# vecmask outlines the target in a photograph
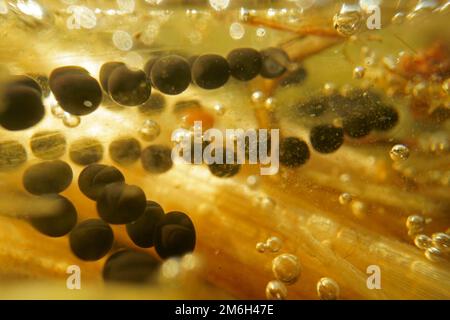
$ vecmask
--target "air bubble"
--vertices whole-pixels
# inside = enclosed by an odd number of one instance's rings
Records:
[[[347,183],[351,181],[351,177],[348,173],[344,173],[339,176],[339,180],[344,183]]]
[[[246,182],[247,186],[252,189],[256,189],[259,186],[260,180],[259,176],[255,175],[252,175],[247,177]]]
[[[339,202],[341,205],[345,205],[349,204],[352,200],[352,195],[349,193],[345,192],[339,195]]]
[[[275,200],[267,196],[263,196],[265,197],[261,197],[258,199],[261,208],[266,211],[270,211],[276,208],[276,204]]]
[[[396,144],[398,145],[394,145],[390,151],[390,156],[393,161],[402,161],[408,159],[410,154],[409,148],[407,146],[400,144]]]
[[[252,102],[257,103],[259,103],[263,101],[264,100],[264,96],[265,96],[263,92],[261,91],[254,91],[251,96],[251,98]]]
[[[264,253],[266,249],[267,248],[265,243],[261,242],[258,242],[256,245],[256,250],[261,253]]]
[[[406,221],[406,225],[409,231],[418,232],[422,232],[425,227],[425,219],[423,216],[417,215],[409,215]]]
[[[268,9],[266,14],[268,18],[272,18],[275,17],[275,16],[277,12],[275,9],[271,8]]]
[[[296,282],[300,276],[301,272],[301,267],[297,257],[291,254],[282,254],[275,258],[272,262],[272,271],[275,277],[279,280],[287,284],[292,284]]]
[[[336,85],[333,83],[328,82],[326,83],[325,83],[323,88],[323,92],[326,96],[330,96],[336,92]]]
[[[362,79],[364,77],[366,69],[365,68],[361,66],[358,66],[353,69],[353,78],[356,79]]]
[[[184,255],[180,262],[181,268],[188,271],[195,270],[199,265],[199,260],[197,256],[193,254],[189,253],[189,254]]]
[[[229,29],[229,33],[232,39],[237,40],[241,39],[244,37],[245,33],[245,29],[243,25],[237,22],[231,24]]]
[[[276,100],[272,97],[267,98],[264,102],[264,105],[266,109],[271,111],[275,108],[276,104]]]
[[[426,248],[425,254],[426,258],[431,261],[434,262],[438,262],[443,261],[443,257],[442,252],[441,250],[435,247],[431,247],[427,249]]]
[[[230,4],[230,0],[209,0],[209,2],[212,8],[217,11],[221,11],[226,9],[229,5]]]
[[[256,35],[261,38],[265,36],[266,35],[266,31],[265,29],[260,27],[261,28],[257,28],[256,31]]]
[[[151,141],[157,138],[160,134],[160,128],[159,124],[155,121],[150,119],[146,119],[148,120],[145,120],[143,126],[139,131],[141,138],[147,141]]]
[[[339,298],[340,290],[339,286],[336,281],[330,278],[326,277],[324,277],[319,280],[316,287],[318,296],[322,300],[336,300]]]
[[[288,291],[285,285],[281,282],[277,280],[273,280],[267,283],[265,294],[266,292],[266,298],[269,300],[285,300],[287,297]]]
[[[57,104],[55,104],[50,107],[50,110],[53,116],[59,119],[62,119],[64,117],[65,111]]]
[[[78,116],[70,114],[71,113],[64,112],[63,117],[62,116],[63,123],[66,127],[73,128],[77,127],[80,123],[81,122],[81,118]]]
[[[221,104],[220,103],[216,103],[213,108],[216,114],[220,116],[224,115],[226,111],[225,107]]]
[[[416,236],[414,240],[414,244],[420,249],[425,250],[431,247],[432,243],[432,239],[426,235],[422,234],[420,234]]]
[[[353,201],[351,207],[352,212],[357,218],[361,219],[366,217],[367,212],[367,208],[366,204],[360,201],[356,200],[357,201]]]
[[[131,49],[133,45],[133,41],[131,36],[128,32],[120,30],[114,32],[113,37],[112,36],[113,43],[118,49],[123,51],[127,51]]]
[[[340,12],[333,17],[333,24],[335,29],[342,35],[346,36],[350,36],[356,33],[360,29],[362,22],[362,17],[360,7],[357,5],[353,5],[343,4],[341,8]]]
[[[437,233],[434,233],[432,236],[432,240],[433,246],[437,248],[443,252],[449,252],[450,250],[450,237],[448,234],[441,232]]]
[[[173,258],[166,260],[162,265],[161,270],[162,276],[167,279],[173,279],[177,277],[180,273],[180,264],[178,260],[174,258]]]
[[[281,249],[282,245],[282,242],[280,238],[273,236],[275,237],[270,237],[266,242],[266,247],[272,252],[277,252]]]

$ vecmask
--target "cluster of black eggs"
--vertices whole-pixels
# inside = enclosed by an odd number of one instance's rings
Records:
[[[173,212],[165,213],[161,206],[155,202],[147,200],[144,191],[137,186],[126,184],[124,175],[116,167],[99,164],[92,164],[85,167],[79,175],[78,184],[80,191],[88,198],[95,201],[98,214],[101,219],[91,219],[83,221],[77,224],[77,212],[70,200],[58,194],[68,188],[72,181],[73,175],[71,167],[65,162],[60,160],[49,160],[32,165],[25,170],[22,180],[24,188],[30,193],[47,199],[46,207],[39,214],[28,217],[29,221],[34,228],[46,235],[52,237],[59,237],[68,234],[71,251],[79,258],[86,261],[93,261],[101,259],[111,250],[114,240],[114,235],[110,224],[117,225],[126,225],[127,232],[131,240],[138,246],[144,248],[154,247],[159,256],[164,259],[171,257],[180,256],[193,251],[195,247],[196,235],[194,226],[190,218],[182,212]],[[142,282],[152,277],[159,266],[158,260],[147,254],[130,250],[122,250],[111,255],[106,261],[103,272],[104,280],[129,281]]]
[[[216,89],[226,84],[230,77],[243,81],[248,81],[259,75],[266,78],[275,78],[285,73],[289,58],[285,52],[277,48],[271,48],[260,51],[250,48],[240,48],[231,51],[226,58],[216,54],[205,54],[188,58],[175,54],[169,54],[151,58],[145,65],[143,70],[132,70],[120,62],[107,62],[100,69],[100,82],[105,92],[117,103],[126,106],[143,105],[151,96],[151,87],[155,88],[165,95],[179,95],[192,84],[207,90]]]
[[[192,83],[203,89],[215,89],[221,87],[232,77],[240,81],[248,81],[259,75],[265,78],[277,78],[286,72],[289,58],[283,50],[276,48],[270,48],[260,51],[250,48],[240,48],[231,51],[226,58],[213,54],[207,54],[185,58],[175,54],[161,55],[148,61],[143,70],[132,70],[121,62],[108,62],[101,67],[99,76],[100,84],[84,69],[78,66],[67,66],[54,69],[49,76],[48,85],[62,109],[71,114],[79,116],[87,115],[97,109],[102,100],[102,89],[116,103],[126,106],[138,106],[143,114],[163,109],[165,104],[163,95],[151,94],[152,85],[161,92],[169,95],[180,94]],[[172,167],[171,151],[169,147],[161,145],[154,145],[141,150],[140,144],[135,138],[116,140],[110,146],[110,155],[114,162],[125,165],[132,163],[140,157],[144,169],[152,173],[163,173]],[[6,99],[7,103],[0,114],[0,122],[6,129],[17,130],[28,128],[42,119],[44,110],[41,100],[37,101],[39,108],[18,99]],[[96,138],[82,138],[70,144],[69,155],[74,163],[84,166],[101,161],[103,154],[103,147]],[[36,81],[24,76],[10,81],[6,88],[14,88],[38,93],[42,91]],[[228,177],[239,173],[240,165],[213,164],[208,167],[215,176]],[[21,105],[25,105],[36,112],[27,112],[25,117]],[[23,120],[28,117],[30,121]]]
[[[147,201],[145,194],[138,186],[126,184],[123,174],[116,167],[97,164],[93,164],[84,168],[79,177],[78,184],[79,188],[84,195],[92,200],[96,201],[97,212],[104,223],[116,225],[125,224],[128,235],[137,246],[145,248],[154,247],[161,258],[165,258],[182,255],[193,251],[195,247],[196,237],[193,223],[187,215],[181,212],[170,212],[165,214],[160,205],[152,201]],[[104,272],[109,274],[106,278],[114,277],[109,269],[114,268],[110,263],[119,263],[113,255],[106,263]],[[81,243],[95,237],[95,233],[88,236],[75,239],[74,243]]]
[[[337,126],[330,123],[323,123],[313,126],[310,131],[309,136],[311,145],[315,151],[325,154],[334,152],[340,148],[344,141],[344,135],[353,138],[361,138],[366,136],[372,131],[387,131],[395,127],[399,120],[399,115],[395,108],[383,102],[375,92],[356,90],[345,96],[337,94],[329,96],[322,96],[313,98],[307,102],[303,102],[294,106],[295,112],[301,117],[318,118],[328,112],[335,114],[342,118],[342,126]],[[310,153],[306,142],[296,137],[287,137],[280,142],[280,163],[289,167],[296,167],[305,163],[310,158]]]
[[[191,83],[200,88],[208,90],[220,88],[227,83],[231,76],[240,81],[249,81],[259,75],[265,78],[276,78],[282,75],[287,69],[289,58],[285,52],[278,48],[270,48],[260,51],[250,48],[239,48],[231,51],[226,58],[216,54],[205,54],[188,58],[175,54],[169,54],[151,58],[146,64],[143,70],[132,70],[120,62],[107,62],[101,68],[99,78],[104,91],[116,102],[122,105],[129,106],[141,105],[150,98],[152,86],[164,94],[171,95],[178,95],[187,89]]]
[[[232,77],[240,81],[249,81],[259,75],[266,78],[275,78],[281,76],[287,69],[289,58],[283,50],[276,48],[270,48],[260,51],[250,48],[240,48],[230,51],[226,58],[216,54],[205,54],[197,56],[193,56],[187,59],[179,55],[171,54],[150,59],[145,65],[144,70],[152,85],[164,94],[175,95],[182,93],[192,83],[199,87],[207,90],[216,89],[226,84],[230,77]]]
[[[393,128],[399,122],[399,115],[396,109],[388,104],[382,101],[379,95],[371,91],[355,90],[345,95],[335,94],[328,96],[322,96],[313,98],[306,102],[295,105],[294,108],[300,117],[318,117],[324,114],[328,111],[342,118],[342,125],[343,133],[349,137],[354,138],[361,138],[366,136],[373,131],[387,131]]]
[[[270,48],[260,51],[250,48],[240,48],[230,51],[226,58],[215,54],[206,54],[187,58],[174,54],[162,55],[149,60],[143,70],[133,70],[121,62],[108,62],[101,67],[99,76],[100,84],[84,69],[78,66],[67,66],[54,69],[49,76],[48,85],[62,109],[71,114],[79,116],[86,115],[96,110],[102,101],[102,90],[115,102],[124,106],[139,106],[139,110],[145,114],[163,109],[166,101],[161,94],[151,94],[152,86],[168,96],[182,93],[191,83],[203,89],[215,89],[221,87],[232,77],[240,81],[248,81],[259,75],[270,79],[279,77],[286,72],[290,57],[280,48]],[[38,95],[42,90],[37,82],[25,76],[14,78],[6,87],[11,89],[6,90],[6,104],[0,111],[0,125],[11,130],[20,130],[28,128],[40,121],[44,115],[44,107]],[[132,163],[140,157],[144,169],[152,173],[163,173],[172,167],[171,151],[169,147],[161,145],[153,145],[142,150],[138,141],[134,138],[117,140],[111,143],[109,151],[113,161],[124,165]],[[70,144],[69,155],[74,163],[84,166],[101,161],[103,154],[103,148],[100,142],[94,138],[82,138]],[[208,166],[212,174],[221,177],[232,177],[240,171],[240,165],[230,164],[213,164]],[[293,75],[285,81],[297,82],[304,78],[304,71]],[[14,90],[26,90],[31,101],[21,101],[28,96],[19,96]],[[23,110],[24,106],[31,110]]]
[[[243,81],[248,81],[259,75],[265,78],[275,78],[281,76],[287,69],[289,58],[283,50],[276,48],[270,48],[260,51],[250,48],[240,48],[231,51],[226,58],[216,54],[206,54],[192,57],[187,59],[182,56],[174,54],[169,54],[150,59],[142,70],[130,68],[122,62],[108,62],[102,65],[99,76],[100,84],[91,76],[87,70],[77,66],[60,67],[52,71],[49,78],[49,86],[60,106],[68,113],[80,116],[86,115],[96,110],[102,100],[102,89],[113,101],[123,106],[136,106],[143,105],[151,96],[152,87],[167,95],[179,95],[192,83],[201,88],[209,90],[218,88],[226,84],[230,77]]]
[[[289,58],[283,50],[276,48],[270,48],[260,51],[250,48],[240,48],[231,51],[226,58],[215,54],[205,54],[187,59],[174,53],[150,59],[145,66],[144,70],[133,70],[121,62],[107,62],[101,68],[99,76],[100,83],[84,68],[77,66],[67,66],[54,69],[49,76],[48,85],[62,109],[72,115],[83,116],[94,112],[101,103],[103,96],[102,89],[115,102],[124,106],[136,106],[144,104],[151,96],[151,90],[152,86],[167,95],[177,95],[186,90],[191,83],[203,89],[215,89],[224,85],[231,76],[240,81],[248,81],[259,75],[266,78],[275,78],[281,76],[286,70]],[[2,102],[0,109],[0,125],[8,130],[22,130],[32,127],[44,118],[45,110],[42,100],[42,90],[38,82],[27,76],[14,76],[1,88]]]

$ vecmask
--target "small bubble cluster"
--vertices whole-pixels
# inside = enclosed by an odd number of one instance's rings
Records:
[[[265,251],[268,250],[273,253],[275,253],[279,251],[282,247],[283,243],[281,239],[275,236],[273,236],[269,238],[264,242],[258,242],[256,245],[256,250],[261,253],[267,252]]]

